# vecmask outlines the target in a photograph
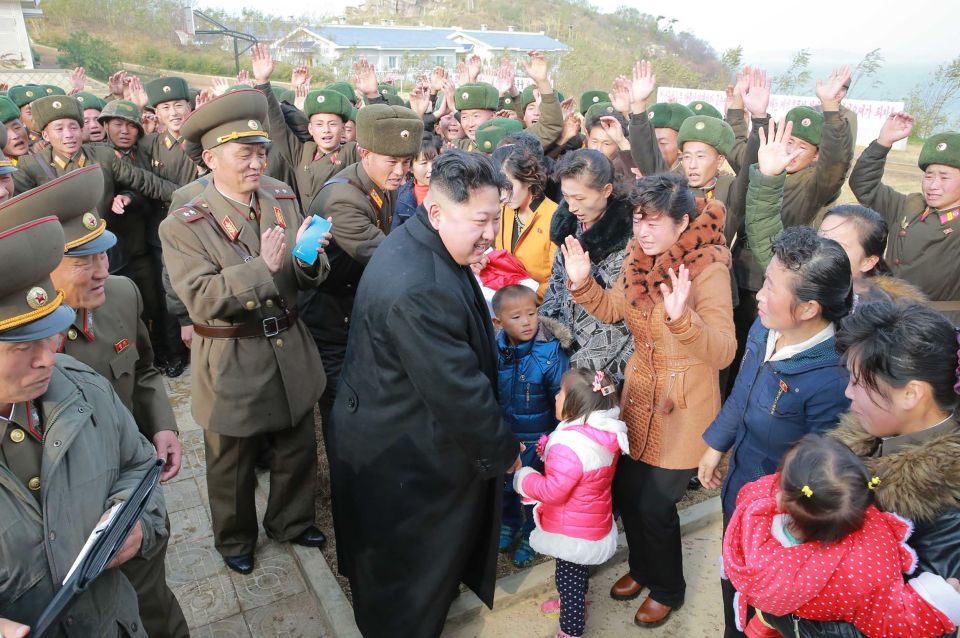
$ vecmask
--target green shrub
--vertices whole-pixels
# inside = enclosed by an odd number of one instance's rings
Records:
[[[85,68],[88,75],[101,80],[105,80],[118,68],[120,60],[119,50],[108,41],[88,34],[75,32],[57,41],[56,45],[59,54],[57,60],[58,64],[66,68],[81,66]]]

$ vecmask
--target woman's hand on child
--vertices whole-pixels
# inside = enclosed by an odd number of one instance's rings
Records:
[[[722,473],[719,469],[719,465],[723,455],[723,453],[712,448],[708,447],[701,458],[698,469],[698,477],[702,485],[710,489],[715,489],[720,487],[722,482]]]
[[[946,578],[948,584],[949,584],[956,590],[960,593],[960,581],[956,578]]]
[[[564,243],[561,247],[564,260],[564,264],[567,276],[574,288],[580,288],[587,280],[590,276],[591,272],[591,265],[589,256],[589,252],[583,250],[582,246],[574,236],[570,235],[565,238]]]

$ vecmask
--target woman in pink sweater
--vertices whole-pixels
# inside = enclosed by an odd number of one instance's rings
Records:
[[[557,638],[582,636],[585,626],[585,599],[588,583],[587,565],[602,564],[616,552],[618,532],[612,514],[611,486],[619,453],[628,453],[627,431],[625,423],[619,419],[619,403],[614,379],[602,372],[571,369],[564,375],[556,401],[556,417],[562,421],[549,437],[542,437],[537,446],[546,466],[543,475],[530,467],[521,468],[514,477],[514,487],[524,500],[536,504],[533,511],[536,528],[530,536],[530,544],[538,553],[556,557],[556,582],[560,597],[544,603],[544,611],[560,611],[560,628]]]

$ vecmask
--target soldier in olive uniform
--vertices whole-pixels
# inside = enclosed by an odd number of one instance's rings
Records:
[[[0,266],[5,274],[0,283],[0,519],[8,533],[0,535],[0,618],[0,630],[9,636],[20,635],[24,625],[34,624],[55,595],[94,526],[113,505],[125,499],[156,461],[156,454],[106,379],[70,356],[54,354],[61,335],[74,321],[74,312],[63,303],[63,293],[55,290],[49,274],[62,260],[65,236],[56,216],[69,211],[94,207],[97,193],[76,189],[65,182],[27,193],[0,205]],[[50,635],[60,637],[147,636],[139,616],[134,588],[115,566],[126,564],[132,557],[149,558],[159,551],[167,536],[164,525],[165,509],[161,490],[157,490],[111,565],[73,603]]]
[[[30,154],[30,136],[29,131],[20,118],[20,109],[8,96],[0,96],[0,119],[7,135],[6,142],[2,148],[5,155],[16,165],[20,157]]]
[[[252,88],[225,93],[198,109],[183,123],[184,138],[203,144],[203,161],[211,170],[211,179],[202,193],[160,223],[165,262],[175,291],[195,325],[191,351],[193,416],[204,430],[207,476],[215,545],[229,568],[240,573],[251,573],[258,531],[254,494],[255,484],[254,461],[265,437],[273,449],[268,502],[263,524],[268,535],[276,540],[318,547],[326,538],[314,525],[317,469],[317,446],[313,409],[325,386],[322,364],[312,338],[296,314],[297,292],[317,286],[329,273],[329,263],[323,253],[312,266],[292,257],[292,248],[307,227],[293,193],[288,188],[267,190],[260,185],[269,139],[264,130],[267,108],[266,96]]]
[[[42,127],[38,127],[35,122],[32,112],[32,103],[36,100],[47,95],[43,86],[34,84],[28,84],[26,85],[17,85],[12,87],[8,90],[7,95],[16,105],[20,110],[20,120],[27,129],[29,139],[28,142],[31,147],[35,144],[42,141]]]
[[[6,145],[7,139],[7,133],[5,127],[0,127],[0,203],[1,203],[14,196],[15,189],[12,174],[17,170],[13,161],[5,156],[2,149]]]
[[[508,135],[522,131],[523,127],[522,123],[515,119],[509,118],[494,117],[480,125],[476,132],[475,144],[478,151],[487,154],[492,154],[502,139]]]
[[[364,269],[376,249],[391,229],[395,207],[395,193],[410,170],[412,158],[420,150],[424,122],[409,108],[376,104],[362,107],[358,113],[357,142],[360,148],[361,162],[344,169],[324,187],[310,205],[309,213],[331,218],[333,240],[328,250],[332,273],[313,297],[304,305],[304,315],[320,350],[329,384],[320,405],[324,428],[333,402],[345,351],[356,289]]]
[[[82,91],[77,93],[73,96],[81,105],[83,112],[83,143],[102,142],[106,140],[106,133],[98,118],[106,104],[104,100],[91,93]]]
[[[956,325],[960,325],[960,279],[957,275],[957,266],[960,262],[960,147],[960,133],[950,132],[933,135],[923,144],[918,163],[924,172],[920,193],[903,194],[882,183],[886,158],[893,144],[909,136],[913,127],[913,118],[905,114],[893,114],[884,124],[877,139],[862,152],[850,176],[850,187],[860,203],[882,214],[890,229],[886,255],[886,261],[894,275],[919,287],[932,301],[933,306],[948,316]]]
[[[153,353],[146,327],[140,319],[143,303],[137,287],[127,277],[109,276],[106,252],[117,240],[94,210],[85,210],[81,200],[74,208],[57,210],[66,238],[64,259],[51,275],[54,286],[64,292],[64,302],[77,312],[73,323],[61,336],[59,350],[88,365],[110,382],[123,405],[132,413],[141,433],[152,442],[158,456],[167,462],[159,480],[171,480],[179,471],[182,453],[175,418],[159,372],[153,365]],[[167,542],[166,537],[157,552],[148,559],[134,558],[121,568],[137,591],[140,613],[145,629],[151,638],[189,636],[186,622],[179,604],[166,583],[164,562]],[[80,192],[94,206],[103,190],[103,179],[97,166],[88,166],[50,182],[47,188],[63,188],[60,183],[68,183],[73,192]],[[45,213],[37,210],[38,217]]]

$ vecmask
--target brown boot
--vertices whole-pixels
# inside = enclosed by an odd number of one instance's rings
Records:
[[[610,591],[610,595],[614,600],[623,601],[632,600],[638,597],[643,588],[643,585],[635,581],[629,572],[614,583]]]
[[[648,596],[644,601],[636,613],[634,621],[636,625],[647,628],[653,628],[658,627],[665,623],[673,610],[682,607],[682,603],[675,607],[671,607],[658,603]]]

